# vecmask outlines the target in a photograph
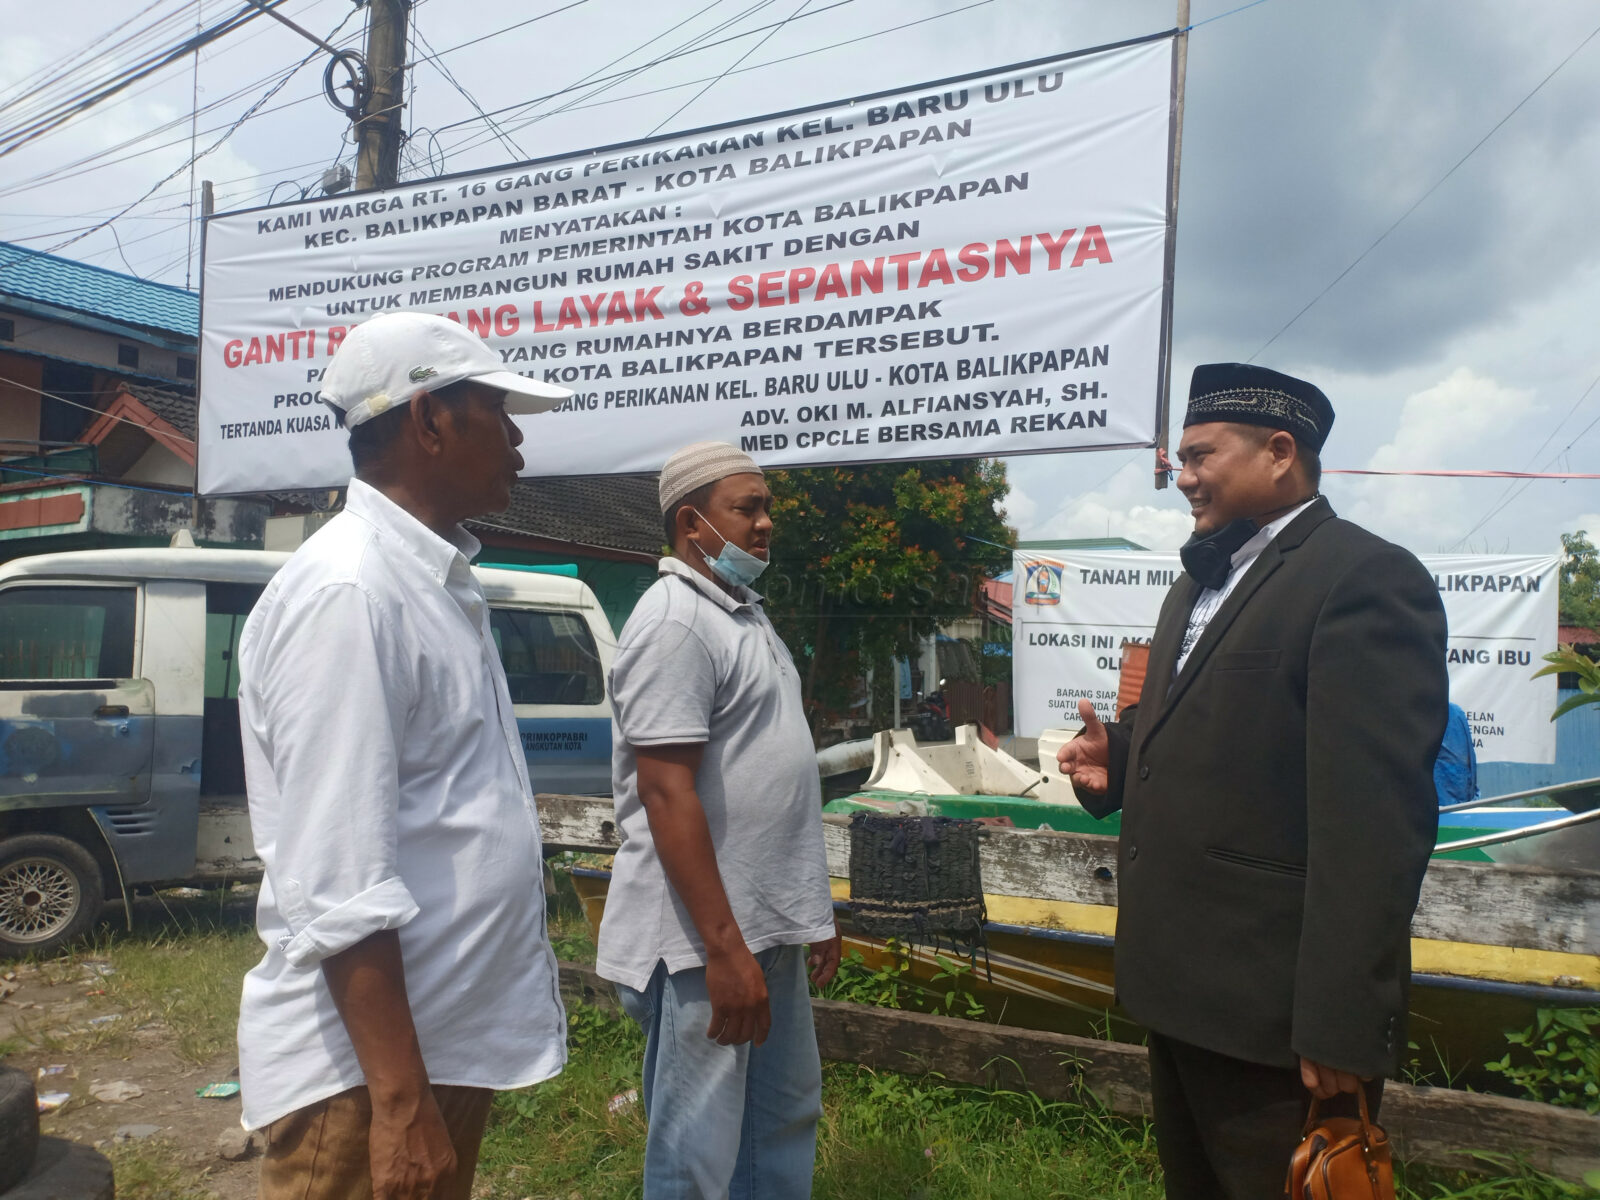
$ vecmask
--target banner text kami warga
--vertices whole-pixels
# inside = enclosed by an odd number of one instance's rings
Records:
[[[943,248],[834,263],[733,276],[726,284],[726,295],[713,300],[702,280],[688,281],[675,307],[685,316],[706,316],[718,304],[735,311],[907,291],[1032,273],[1036,250],[1043,250],[1045,272],[1113,262],[1110,244],[1100,225],[1091,224],[1079,229],[1024,235],[1017,239],[970,243],[953,252]],[[666,319],[661,306],[664,286],[564,295],[548,310],[543,299],[530,302],[532,329],[542,333]],[[352,326],[335,324],[322,331],[307,329],[228,341],[223,348],[223,363],[230,368],[332,357]],[[523,312],[514,304],[467,310],[464,323],[481,337],[512,337],[522,328]],[[404,308],[397,292],[386,308]],[[454,311],[440,314],[461,323],[463,316]]]

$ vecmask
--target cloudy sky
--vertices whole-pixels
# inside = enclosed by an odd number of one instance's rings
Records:
[[[1433,0],[1267,0],[1232,14],[1240,0],[1193,0],[1175,295],[1174,391],[1180,400],[1195,362],[1250,358],[1318,381],[1340,414],[1323,459],[1330,468],[1598,470],[1600,462],[1600,241],[1593,219],[1600,174],[1600,2],[1576,0],[1523,4]],[[516,105],[494,133],[433,61],[413,71],[407,179],[642,137],[658,126],[686,128],[944,77],[1159,30],[1173,24],[1172,3],[1035,0],[550,0],[506,4],[418,0],[416,56],[433,51],[484,111]],[[191,98],[199,96],[198,147],[212,146],[311,46],[265,17],[189,59],[7,157],[0,178],[0,238],[48,249],[151,191],[148,201],[60,252],[181,285],[199,270],[188,218]],[[1600,528],[1600,483],[1332,476],[1325,486],[1337,509],[1417,551],[1554,552],[1560,531]],[[1149,451],[1013,459],[1010,516],[1025,538],[1121,535],[1151,547],[1175,546],[1187,533],[1186,509],[1175,490],[1154,491]],[[167,15],[150,48],[238,10],[237,0],[75,1],[68,6],[9,2],[0,53],[0,106],[42,69],[65,66],[81,82],[134,55],[116,41]],[[293,198],[351,149],[341,138],[346,121],[321,98],[319,53],[196,168],[216,183],[220,209]],[[283,11],[319,35],[358,40],[364,15],[347,0],[289,0]],[[800,12],[790,23],[651,66],[652,60],[695,40],[713,43]],[[529,98],[623,71],[629,75],[528,106]]]

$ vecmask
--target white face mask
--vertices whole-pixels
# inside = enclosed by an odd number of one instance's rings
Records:
[[[714,558],[697,547],[708,567],[717,577],[730,585],[747,587],[753,584],[766,569],[769,563],[734,545],[696,508],[695,512],[725,543],[720,553]]]

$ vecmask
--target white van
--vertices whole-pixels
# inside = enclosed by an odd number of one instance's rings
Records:
[[[273,552],[155,548],[57,553],[0,563],[0,956],[51,951],[90,928],[108,899],[127,898],[134,885],[249,879],[262,871],[250,838],[238,716],[236,654],[246,616],[287,555]],[[491,630],[501,654],[533,785],[539,791],[610,794],[611,711],[605,687],[615,641],[604,613],[589,586],[552,568],[474,568],[491,607]]]

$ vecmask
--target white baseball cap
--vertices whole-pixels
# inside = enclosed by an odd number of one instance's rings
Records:
[[[484,340],[454,320],[426,313],[394,312],[374,316],[351,329],[336,352],[322,382],[321,400],[343,411],[345,427],[353,427],[389,411],[424,391],[432,391],[469,379],[506,393],[505,411],[516,415],[547,412],[572,395],[571,389],[507,371]]]

